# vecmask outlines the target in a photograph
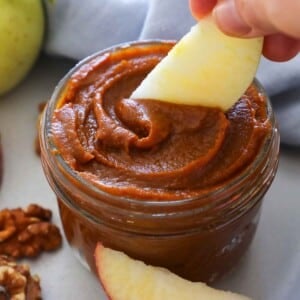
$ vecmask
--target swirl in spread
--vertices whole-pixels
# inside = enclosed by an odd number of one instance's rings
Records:
[[[226,113],[217,108],[179,105],[152,100],[138,100],[129,98],[132,92],[151,69],[165,56],[172,45],[165,44],[148,47],[135,47],[101,55],[81,66],[69,79],[54,113],[51,126],[51,133],[58,151],[69,165],[84,178],[109,193],[140,199],[157,200],[166,200],[192,197],[207,189],[211,189],[235,177],[248,166],[257,154],[270,129],[265,100],[258,92],[254,86],[249,87],[244,96]]]

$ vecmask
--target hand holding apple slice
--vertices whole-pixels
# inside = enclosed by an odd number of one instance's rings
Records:
[[[263,38],[244,39],[227,36],[218,29],[211,17],[207,17],[194,26],[173,48],[169,53],[148,75],[137,89],[133,93],[131,97],[135,99],[146,99],[159,100],[178,104],[197,105],[212,107],[219,107],[225,111],[233,105],[242,95],[251,83],[255,75],[261,54]]]
[[[100,280],[110,300],[177,300],[230,300],[251,300],[244,296],[214,289],[202,283],[191,282],[181,278],[167,270],[162,268],[146,265],[142,262],[130,258],[122,252],[116,251],[105,247],[98,242],[95,252],[95,259]]]

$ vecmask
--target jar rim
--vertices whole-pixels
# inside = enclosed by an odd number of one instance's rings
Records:
[[[131,47],[145,47],[157,44],[175,44],[173,40],[156,40],[152,40],[128,42],[113,46],[97,52],[81,60],[72,68],[65,75],[56,86],[52,95],[46,106],[41,118],[41,127],[40,134],[41,148],[45,150],[44,152],[50,162],[54,163],[54,156],[49,153],[55,153],[55,163],[77,183],[81,186],[87,186],[94,195],[98,195],[102,198],[107,197],[116,204],[121,202],[126,203],[135,207],[146,207],[150,206],[155,207],[173,207],[180,206],[204,199],[211,195],[215,197],[226,190],[234,189],[241,182],[250,178],[267,156],[272,145],[272,140],[277,129],[275,125],[276,121],[269,98],[260,82],[255,77],[253,83],[260,94],[264,95],[266,102],[267,117],[273,127],[270,134],[265,138],[260,151],[253,161],[237,176],[229,182],[228,181],[217,186],[212,190],[205,192],[201,195],[181,199],[167,200],[151,200],[145,199],[141,200],[125,196],[115,195],[102,190],[97,186],[93,184],[81,176],[73,169],[69,165],[59,153],[56,149],[55,144],[51,141],[49,132],[52,114],[61,95],[64,91],[68,80],[74,72],[78,70],[83,65],[89,61],[97,57],[113,51],[117,51]],[[220,203],[217,201],[210,201],[208,209]],[[202,209],[206,210],[203,206]]]

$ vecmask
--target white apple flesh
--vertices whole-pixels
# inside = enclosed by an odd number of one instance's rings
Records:
[[[137,89],[132,93],[131,97],[135,99],[146,99],[159,100],[178,104],[197,105],[212,107],[218,107],[225,111],[231,107],[242,95],[253,81],[260,59],[262,50],[263,38],[242,39],[228,36],[221,32],[211,18],[207,17],[194,26],[170,51],[166,57],[152,70]]]
[[[191,282],[180,277],[163,268],[150,266],[145,264],[141,261],[132,259],[122,252],[116,251],[105,247],[99,242],[95,251],[95,260],[99,278],[108,297],[112,300],[190,300],[250,300],[250,298],[233,293],[214,289],[203,283],[197,282]],[[202,266],[194,266],[199,268]]]

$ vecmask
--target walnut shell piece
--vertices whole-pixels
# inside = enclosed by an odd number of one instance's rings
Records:
[[[38,115],[36,125],[37,132],[36,135],[34,142],[34,146],[35,152],[39,157],[41,153],[39,137],[39,126],[41,117],[44,110],[47,104],[47,101],[43,102],[41,102],[38,106]]]
[[[1,188],[3,173],[3,154],[2,150],[1,135],[0,138],[0,186]]]
[[[34,257],[45,251],[50,251],[55,250],[61,246],[62,242],[62,237],[59,228],[55,225],[51,223],[52,212],[36,204],[31,204],[25,209],[18,208],[14,209],[5,209],[0,212],[0,254],[11,256],[15,258],[30,257]]]
[[[0,256],[0,286],[3,288],[0,292],[0,299],[21,300],[40,300],[42,299],[41,295],[40,280],[36,275],[32,276],[30,272],[29,266],[25,264],[17,264],[6,256]]]

